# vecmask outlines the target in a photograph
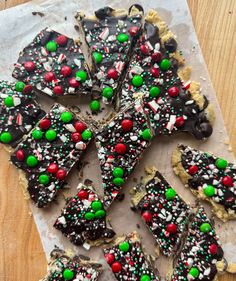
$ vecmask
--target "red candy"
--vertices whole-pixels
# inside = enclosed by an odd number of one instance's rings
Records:
[[[146,55],[148,54],[150,50],[149,49],[146,45],[141,45],[140,48],[141,52]]]
[[[74,128],[75,128],[77,132],[81,133],[88,127],[82,122],[78,121],[74,123]]]
[[[128,119],[124,119],[123,121],[122,119],[121,125],[122,129],[126,132],[126,131],[130,131],[131,130],[133,126],[133,122],[132,121]]]
[[[146,211],[144,212],[143,212],[142,216],[146,222],[151,222],[152,218],[152,214],[150,212]]]
[[[25,158],[24,151],[23,150],[20,150],[16,151],[16,157],[19,161],[23,161]]]
[[[209,247],[210,252],[213,256],[214,255],[217,253],[218,248],[216,244],[211,244]]]
[[[68,66],[63,66],[61,69],[61,74],[65,77],[67,77],[71,75],[72,71],[70,67]]]
[[[138,31],[138,27],[136,26],[131,26],[129,29],[129,33],[131,36],[135,36],[136,35]]]
[[[181,117],[177,117],[175,123],[176,127],[182,127],[183,126],[185,121],[183,117],[184,116],[179,116]]]
[[[179,94],[179,89],[176,87],[174,86],[168,89],[168,94],[172,97],[177,97]]]
[[[62,95],[63,94],[63,90],[62,86],[55,86],[53,90],[53,93],[56,95]]]
[[[166,226],[166,230],[170,233],[173,234],[177,232],[177,226],[175,224],[171,223]]]
[[[113,254],[108,253],[108,254],[105,255],[105,258],[108,264],[110,264],[110,265],[114,262],[115,258]]]
[[[40,128],[44,130],[47,130],[51,125],[51,121],[48,119],[42,119],[41,121],[40,119],[39,126]]]
[[[55,76],[53,72],[48,72],[44,75],[44,79],[46,82],[50,82],[55,79]]]
[[[122,143],[118,143],[115,147],[115,151],[119,154],[125,154],[126,152],[126,145]]]
[[[82,137],[80,133],[76,132],[74,132],[73,134],[72,132],[71,139],[72,141],[76,143],[82,140]]]
[[[195,165],[191,166],[190,166],[188,170],[189,174],[193,175],[197,173],[198,171],[198,167]]]
[[[57,44],[61,46],[63,46],[67,44],[68,38],[67,37],[63,35],[59,35],[56,40]]]
[[[56,163],[52,163],[48,166],[47,170],[48,172],[53,174],[57,173],[58,169],[58,165]]]
[[[153,77],[154,76],[156,78],[158,78],[160,74],[159,69],[154,67],[151,69],[151,73]]]
[[[60,180],[64,180],[66,176],[66,171],[63,169],[59,169],[56,174],[56,178]]]
[[[32,72],[35,68],[35,66],[34,62],[30,61],[24,63],[24,67],[28,72]]]
[[[85,189],[84,191],[83,189],[79,191],[78,194],[78,198],[81,200],[88,199],[89,195],[89,194]]]
[[[223,176],[222,183],[226,186],[233,186],[233,181],[231,177],[229,176],[225,176],[224,178]]]
[[[33,88],[31,85],[26,85],[23,90],[23,93],[26,94],[30,94],[32,92]]]
[[[109,69],[107,73],[107,77],[110,79],[112,79],[116,80],[118,77],[118,73],[114,68],[110,68],[112,69]]]
[[[156,62],[160,62],[162,58],[162,56],[161,52],[156,52],[152,54],[151,57],[152,61]]]
[[[73,78],[70,79],[69,82],[70,87],[77,88],[78,88],[80,84],[79,81],[75,80],[77,79],[73,77]]]
[[[121,271],[122,269],[122,265],[118,262],[114,262],[111,267],[112,267],[112,271],[115,273],[117,273]]]

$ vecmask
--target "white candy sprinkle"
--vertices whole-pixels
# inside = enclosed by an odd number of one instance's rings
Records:
[[[58,222],[64,225],[66,224],[66,220],[64,216],[62,216],[58,218]]]

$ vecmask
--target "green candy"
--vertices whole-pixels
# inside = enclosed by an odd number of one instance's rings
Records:
[[[10,107],[14,106],[14,104],[13,97],[11,96],[9,96],[4,99],[4,103],[6,107]]]
[[[122,178],[117,177],[113,179],[113,183],[117,186],[120,186],[124,184],[124,179]]]
[[[142,133],[142,138],[145,140],[151,140],[152,136],[150,129],[146,128],[148,129],[145,129]]]
[[[175,198],[176,194],[176,191],[172,188],[168,188],[166,192],[165,191],[165,196],[167,200],[171,200]]]
[[[113,175],[115,178],[119,177],[117,178],[122,178],[124,174],[124,170],[122,168],[118,167],[113,170]]]
[[[128,41],[129,38],[127,34],[122,33],[117,36],[117,40],[121,43],[123,43],[127,41]]]
[[[66,280],[72,280],[74,277],[74,272],[73,271],[69,269],[65,269],[63,272],[63,278]]]
[[[22,82],[18,81],[15,85],[15,90],[18,92],[22,92],[25,86],[26,85]]]
[[[155,86],[154,86],[152,87],[151,88],[149,91],[150,96],[153,97],[157,97],[160,93],[161,91],[159,90],[161,89]]]
[[[95,214],[91,212],[89,212],[85,214],[84,217],[86,220],[93,220],[95,218]]]
[[[105,87],[102,92],[102,96],[108,99],[111,99],[113,95],[113,89],[110,87]]]
[[[102,61],[103,57],[101,53],[97,52],[93,52],[92,57],[93,55],[93,59],[94,59],[96,63],[100,63]]]
[[[149,275],[142,275],[140,279],[140,281],[151,281],[151,279]]]
[[[49,41],[46,45],[46,49],[50,52],[54,52],[57,50],[57,46],[58,47],[56,42],[54,41]]]
[[[88,140],[92,138],[92,132],[91,131],[86,129],[86,130],[83,131],[81,137],[82,135],[82,139],[84,140]]]
[[[201,232],[206,233],[210,232],[211,230],[211,225],[208,223],[203,223],[202,225],[201,223],[200,230]]]
[[[198,268],[194,267],[192,267],[189,272],[189,274],[195,278],[198,277],[199,273],[199,272]]]
[[[133,86],[138,87],[140,87],[143,83],[143,79],[140,75],[136,75],[132,78],[132,82]]]
[[[35,130],[32,131],[32,137],[36,140],[40,140],[42,138],[43,134],[44,133],[40,130],[35,129]]]
[[[96,112],[100,110],[100,102],[97,100],[92,100],[89,105],[90,108],[92,112]]]
[[[218,169],[225,169],[227,167],[228,163],[228,161],[222,158],[218,158],[216,161],[215,165],[216,165]]]
[[[31,167],[32,168],[37,166],[38,164],[38,160],[35,156],[31,155],[27,157],[26,162],[27,166]]]
[[[98,201],[93,201],[91,205],[91,207],[94,211],[98,211],[102,209],[103,207],[102,203],[101,202],[97,200]]]
[[[105,210],[100,210],[95,213],[95,218],[99,219],[105,217],[106,213]]]
[[[169,60],[167,59],[163,59],[160,64],[160,66],[161,70],[166,71],[170,68],[171,64]]]
[[[8,132],[3,132],[2,134],[1,132],[0,139],[1,142],[6,144],[12,141],[12,135]]]
[[[50,180],[48,175],[45,174],[41,174],[39,177],[39,182],[44,185],[47,185],[48,184]]]
[[[67,111],[66,111],[62,113],[61,112],[60,118],[62,122],[67,123],[68,123],[72,120],[73,116],[71,112]]]
[[[50,129],[46,131],[45,136],[48,141],[52,141],[56,139],[57,135],[56,131],[51,129]]]
[[[126,241],[125,241],[119,244],[119,250],[123,252],[128,252],[130,248],[130,244]]]
[[[85,82],[87,79],[87,73],[85,71],[81,70],[79,71],[77,71],[76,74],[76,78],[78,78],[78,81],[83,82]]]
[[[203,189],[204,194],[208,197],[210,197],[214,195],[215,193],[215,188],[211,185],[207,185],[207,187]]]

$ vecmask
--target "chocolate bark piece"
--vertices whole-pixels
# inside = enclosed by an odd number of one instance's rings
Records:
[[[26,85],[21,82],[13,82],[1,80],[0,83],[0,116],[1,114],[0,123],[0,142],[8,145],[14,147],[19,143],[23,136],[29,132],[39,119],[40,120],[46,113],[41,109],[39,105],[35,100],[35,96],[30,85]]]
[[[79,190],[77,195],[68,200],[67,204],[63,209],[60,216],[57,219],[54,225],[54,227],[62,232],[73,244],[78,245],[88,244],[92,246],[97,246],[105,242],[111,241],[115,234],[115,233],[111,228],[107,228],[106,221],[106,211],[104,210],[102,201],[94,191],[91,187],[80,184],[78,188]]]
[[[52,97],[56,97],[69,94],[76,95],[85,94],[91,90],[92,84],[90,73],[82,52],[79,41],[75,41],[53,30],[47,28],[38,33],[38,34],[31,43],[20,52],[18,61],[15,65],[12,75],[19,80],[31,84],[34,88],[43,93]]]
[[[84,259],[79,256],[73,255],[75,254],[68,253],[63,250],[57,248],[51,252],[50,256],[50,260],[48,264],[48,271],[45,277],[40,281],[56,281],[75,280],[98,281],[99,277],[102,272],[102,265],[98,263],[92,261],[88,258]]]
[[[146,281],[144,280],[156,281],[160,280],[157,273],[152,266],[145,256],[144,252],[143,252],[140,240],[135,231],[126,236],[117,238],[116,242],[109,247],[104,249],[104,255],[107,262],[110,266],[115,276],[118,281],[130,280],[139,281]]]
[[[187,228],[191,213],[190,206],[183,201],[183,200],[169,184],[161,174],[154,167],[148,170],[149,176],[145,178],[143,183],[137,185],[133,191],[134,193],[132,199],[133,204],[140,214],[154,237],[159,247],[164,255],[169,256],[175,254],[181,241],[181,239]]]
[[[45,116],[18,146],[11,158],[12,162],[19,168],[23,170],[23,180],[25,185],[32,200],[36,203],[37,207],[45,207],[53,200],[58,190],[62,188],[65,183],[66,178],[71,169],[79,160],[89,143],[92,136],[91,130],[86,128],[88,127],[81,118],[73,114],[66,108],[59,104],[55,104]]]
[[[208,153],[183,145],[179,145],[173,153],[172,158],[172,163],[174,171],[180,178],[185,185],[187,187],[199,198],[207,201],[212,205],[214,213],[223,221],[236,218],[236,168],[235,164],[231,163],[224,159]]]
[[[222,271],[225,270],[225,262],[223,258],[223,251],[220,244],[218,236],[216,234],[214,227],[208,218],[205,212],[203,207],[200,207],[189,229],[189,232],[184,245],[180,253],[175,266],[171,280],[171,281],[188,280],[201,281],[199,280],[210,281],[215,280],[218,271]]]
[[[136,166],[145,150],[150,144],[152,136],[152,132],[149,127],[148,120],[145,115],[140,101],[137,101],[119,114],[99,131],[95,132],[95,139],[98,152],[98,156],[100,163],[103,184],[104,192],[104,204],[105,208],[108,208],[112,202],[119,193],[123,185]]]
[[[132,50],[141,31],[143,10],[140,6],[132,5],[129,12],[125,10],[114,10],[109,7],[105,7],[95,12],[95,17],[84,17],[79,19],[85,38],[87,44],[89,48],[89,53],[91,54],[93,62],[95,84],[100,90],[105,102],[110,102],[113,98],[119,88],[122,78],[124,75],[124,71],[128,63]]]
[[[206,97],[200,94],[200,86],[194,82],[191,85],[190,81],[184,82],[179,74],[180,66],[183,62],[177,49],[177,43],[173,34],[169,32],[164,22],[160,24],[160,20],[157,20],[157,13],[154,11],[148,13],[144,26],[144,31],[137,43],[128,68],[117,103],[119,107],[124,108],[127,104],[132,102],[138,97],[143,96],[144,108],[150,119],[150,123],[155,131],[155,136],[164,135],[170,135],[178,131],[188,132],[198,139],[202,139],[210,136],[212,132],[212,123],[214,115],[212,107]]]

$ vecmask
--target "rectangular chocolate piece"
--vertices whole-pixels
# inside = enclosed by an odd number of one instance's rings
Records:
[[[152,136],[152,132],[149,127],[148,121],[143,111],[140,101],[138,101],[120,113],[100,130],[95,133],[96,144],[98,151],[98,156],[100,163],[103,184],[104,192],[104,204],[105,208],[109,207],[112,202],[119,193],[123,185],[136,166],[145,150],[149,146]]]
[[[117,238],[117,242],[110,247],[104,249],[104,255],[107,262],[110,266],[115,276],[118,281],[130,280],[137,281],[158,281],[159,277],[153,267],[148,261],[145,256],[143,252],[139,237],[136,236],[138,235],[134,232],[125,237],[121,237]]]
[[[78,256],[67,253],[64,250],[56,249],[51,252],[50,256],[50,260],[48,266],[48,271],[45,277],[40,281],[63,281],[67,280],[96,281],[98,280],[100,275],[102,272],[102,265],[98,263],[93,262],[87,257],[82,256]]]
[[[41,109],[39,105],[35,100],[35,96],[30,85],[26,85],[21,82],[13,82],[0,80],[0,85],[0,142],[8,145],[14,147],[19,143],[23,136],[29,132],[35,125],[37,121],[41,119],[46,113]]]
[[[66,205],[57,219],[54,225],[54,227],[62,232],[73,244],[78,245],[82,245],[86,242],[85,246],[88,247],[89,245],[93,246],[97,246],[105,242],[110,242],[115,233],[111,228],[107,228],[106,223],[106,211],[104,210],[102,201],[94,191],[92,187],[79,184],[78,189],[79,189],[77,195],[73,197],[68,200]]]
[[[82,119],[69,111],[66,107],[56,103],[46,115],[28,135],[25,140],[20,143],[11,158],[12,161],[16,166],[24,171],[27,182],[27,188],[30,196],[38,207],[45,207],[53,200],[58,190],[62,188],[68,174],[74,165],[79,161],[89,142],[92,137],[92,133]]]
[[[105,102],[109,102],[111,101],[120,85],[120,82],[123,76],[123,71],[126,67],[129,61],[130,54],[140,33],[142,24],[142,9],[141,11],[133,4],[129,12],[124,10],[114,10],[108,7],[105,7],[96,11],[94,17],[83,17],[80,21],[90,53],[92,57],[96,84],[101,90]]]
[[[190,207],[182,199],[159,172],[154,168],[153,168],[150,175],[147,179],[145,184],[140,184],[134,189],[134,193],[132,200],[133,204],[140,214],[154,237],[163,254],[167,256],[174,255],[176,252],[181,241],[182,236],[186,230],[191,212]]]
[[[69,94],[76,95],[89,92],[92,86],[92,83],[88,67],[85,61],[79,42],[69,38],[62,34],[48,28],[47,28],[38,33],[38,34],[31,43],[20,52],[19,57],[12,74],[14,78],[29,84],[41,92],[52,97],[56,97]]]
[[[215,280],[218,271],[224,271],[226,266],[225,262],[223,258],[223,250],[221,247],[218,236],[216,235],[214,227],[208,218],[205,212],[203,207],[200,207],[197,213],[195,218],[193,220],[189,229],[189,232],[184,245],[180,253],[172,276],[171,281],[189,280],[200,281],[200,280],[209,281]]]

